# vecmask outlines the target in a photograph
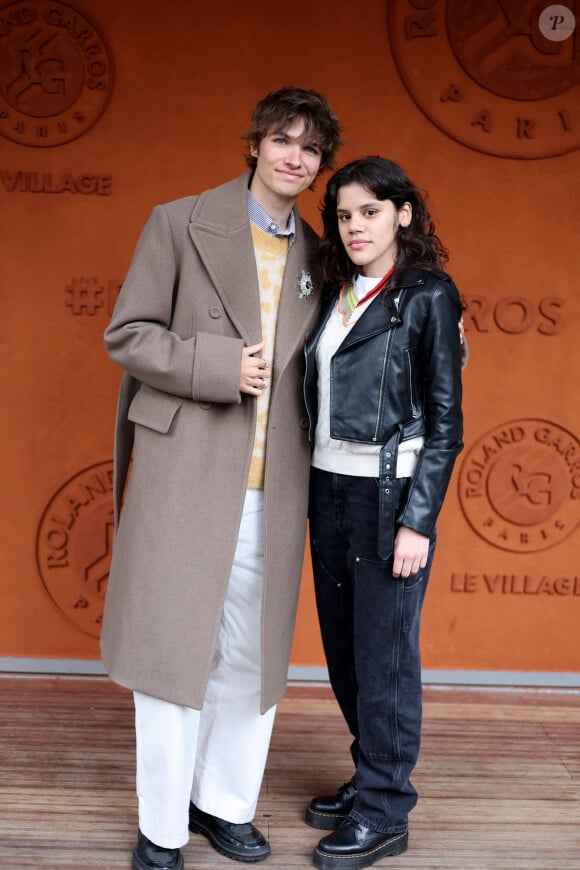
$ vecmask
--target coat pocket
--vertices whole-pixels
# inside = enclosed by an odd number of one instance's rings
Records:
[[[175,416],[182,405],[181,401],[166,394],[154,391],[148,388],[142,387],[131,402],[128,413],[129,421],[146,427],[162,434],[168,433]]]

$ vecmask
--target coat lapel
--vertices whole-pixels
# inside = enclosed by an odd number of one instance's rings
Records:
[[[192,241],[229,316],[247,345],[257,344],[261,339],[261,320],[259,288],[255,256],[247,208],[247,194],[249,175],[245,174],[237,179],[200,195],[191,214],[189,230]],[[295,241],[289,250],[282,284],[275,345],[274,386],[278,376],[292,357],[298,344],[303,343],[319,311],[320,287],[315,287],[315,295],[306,299],[300,299],[299,282],[302,271],[311,271],[315,245],[307,241],[301,221],[297,215]]]
[[[308,245],[300,219],[297,217],[295,242],[289,250],[282,284],[277,326],[275,351],[274,382],[289,362],[299,344],[303,344],[319,314],[321,288],[315,281],[313,294],[306,298],[300,298],[299,282],[303,270],[314,274],[313,264],[314,248]]]
[[[200,196],[191,214],[189,230],[192,240],[228,315],[248,346],[260,342],[261,330],[259,286],[247,208],[247,195],[248,173],[218,188],[207,191]]]

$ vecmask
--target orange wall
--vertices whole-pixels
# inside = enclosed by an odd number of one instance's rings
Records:
[[[580,598],[577,525],[580,518],[580,412],[577,396],[580,250],[577,239],[580,204],[580,114],[578,54],[573,36],[561,44],[541,36],[532,13],[538,3],[521,3],[525,19],[519,36],[507,33],[492,4],[466,4],[436,0],[367,0],[363,8],[338,0],[278,7],[260,0],[249,6],[234,0],[209,5],[177,0],[164,4],[134,0],[80,0],[72,5],[31,0],[0,6],[0,320],[3,481],[1,503],[0,656],[98,658],[97,638],[111,542],[110,483],[114,408],[119,372],[103,352],[102,333],[139,233],[153,205],[221,182],[244,170],[242,141],[252,105],[268,90],[291,83],[326,91],[345,128],[342,161],[377,152],[399,161],[428,192],[441,234],[451,251],[450,271],[470,305],[465,319],[471,357],[465,375],[465,442],[439,526],[439,545],[424,617],[424,665],[432,669],[580,671],[580,649],[576,641]],[[323,665],[307,559],[293,659],[296,665]],[[35,83],[21,63],[27,46],[37,58],[52,61]],[[323,185],[304,197],[301,212],[319,227],[317,208]],[[51,40],[46,47],[38,36],[26,43],[34,23]]]

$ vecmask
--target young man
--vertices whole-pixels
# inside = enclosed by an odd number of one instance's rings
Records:
[[[111,678],[135,692],[139,834],[133,857],[134,870],[181,870],[188,830],[205,835],[219,852],[238,861],[259,861],[269,856],[269,844],[253,824],[277,703],[285,689],[305,539],[310,454],[302,399],[303,345],[319,314],[320,289],[316,280],[317,236],[295,211],[295,200],[333,160],[340,143],[338,123],[323,95],[293,87],[270,93],[256,106],[248,134],[250,172],[213,190],[156,207],[142,234],[104,340],[109,354],[125,370],[119,399],[115,453],[117,517],[132,452],[133,464],[114,545],[101,643],[103,658]]]

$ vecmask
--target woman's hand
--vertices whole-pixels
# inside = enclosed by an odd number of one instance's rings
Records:
[[[429,546],[429,538],[405,526],[401,526],[396,535],[394,545],[394,553],[393,574],[394,578],[407,578],[426,566]]]
[[[253,355],[259,353],[265,347],[265,341],[256,345],[243,348],[240,378],[240,392],[256,396],[260,395],[266,387],[267,383],[271,376],[271,369],[265,360]]]

